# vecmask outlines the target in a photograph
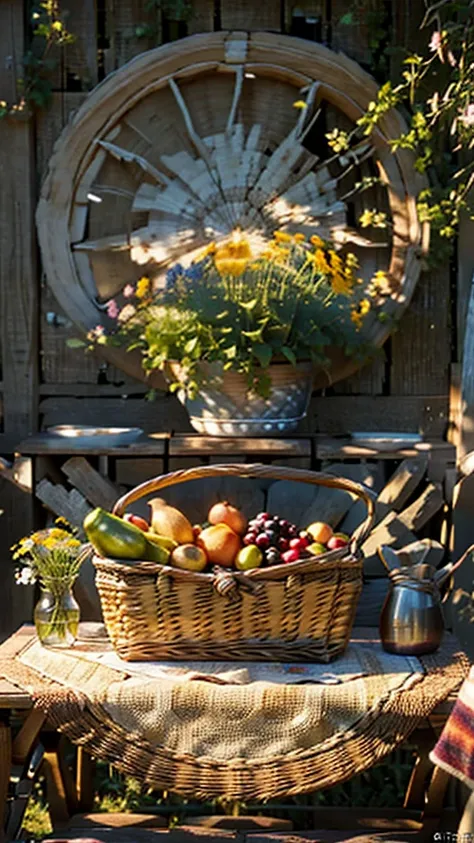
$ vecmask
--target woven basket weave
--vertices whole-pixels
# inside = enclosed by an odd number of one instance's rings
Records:
[[[96,581],[108,634],[117,653],[125,660],[182,659],[210,660],[317,661],[328,662],[340,655],[347,646],[362,585],[362,561],[359,549],[372,527],[374,511],[373,501],[367,489],[345,478],[289,468],[258,465],[219,465],[174,472],[144,483],[123,496],[114,506],[114,514],[121,516],[133,502],[168,486],[203,478],[225,476],[295,481],[347,491],[364,500],[368,510],[367,517],[352,539],[350,546],[292,563],[242,572],[216,568],[212,573],[196,573],[145,561],[129,564],[95,556]]]

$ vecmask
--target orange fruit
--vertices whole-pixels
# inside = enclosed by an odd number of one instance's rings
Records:
[[[330,525],[324,522],[315,522],[307,527],[307,531],[312,537],[314,542],[317,542],[325,545],[333,535],[333,531]]]

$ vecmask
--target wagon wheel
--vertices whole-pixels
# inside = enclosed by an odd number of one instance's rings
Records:
[[[426,245],[427,231],[418,224],[415,201],[418,184],[409,154],[402,150],[393,155],[388,142],[405,128],[401,117],[392,110],[370,137],[357,136],[349,150],[336,154],[327,143],[327,134],[335,128],[351,129],[377,91],[375,83],[356,63],[317,44],[268,33],[219,33],[194,36],[140,55],[105,80],[89,96],[58,140],[43,189],[37,217],[44,267],[53,292],[68,315],[85,332],[106,319],[105,302],[144,273],[157,283],[169,264],[190,257],[208,241],[228,238],[236,227],[244,228],[255,243],[269,237],[275,229],[321,235],[349,245],[359,258],[362,275],[367,281],[378,268],[387,273],[382,307],[389,318],[383,323],[374,318],[366,324],[367,340],[379,345],[387,338],[391,317],[398,317],[410,299],[419,273],[421,252]],[[140,359],[122,350],[104,347],[104,356],[131,375],[141,377]],[[388,228],[362,227],[359,221],[364,209],[386,212]],[[342,356],[332,364],[332,380],[344,377],[358,365]],[[361,193],[356,187],[365,177],[368,188]],[[293,104],[299,100],[305,105],[297,110]],[[158,375],[154,385],[164,385]]]

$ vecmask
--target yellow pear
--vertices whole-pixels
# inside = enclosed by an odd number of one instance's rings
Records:
[[[172,539],[179,544],[193,543],[194,539],[193,529],[191,524],[184,514],[176,508],[169,505],[162,498],[156,498],[148,502],[152,511],[151,524],[153,532],[161,536]]]

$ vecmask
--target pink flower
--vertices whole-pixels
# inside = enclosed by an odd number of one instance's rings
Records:
[[[124,287],[123,291],[123,295],[125,298],[129,298],[133,296],[135,291],[135,289],[133,285],[132,284],[128,284]]]
[[[440,50],[442,46],[442,41],[441,32],[437,30],[437,31],[433,32],[429,45],[429,49],[433,52]]]
[[[115,300],[113,299],[107,303],[107,313],[110,318],[115,319],[116,319],[119,313],[119,309]]]
[[[452,67],[456,67],[457,65],[456,59],[455,58],[451,50],[449,50],[447,54],[447,58],[449,63]]]
[[[466,107],[460,119],[462,123],[466,126],[474,126],[474,103],[469,103]]]

